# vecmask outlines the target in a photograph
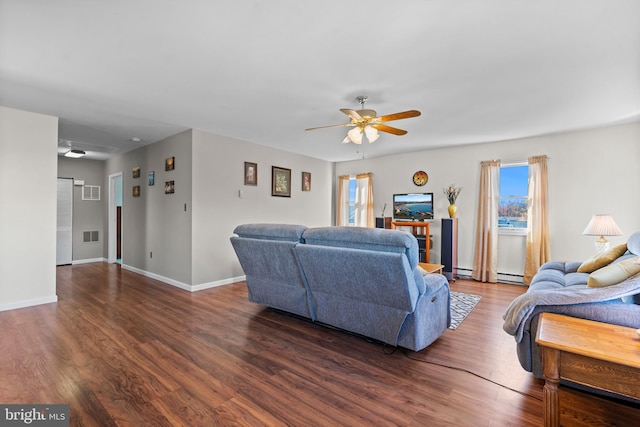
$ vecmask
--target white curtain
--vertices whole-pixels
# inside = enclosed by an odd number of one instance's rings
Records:
[[[528,159],[529,166],[528,199],[528,215],[527,230],[526,253],[524,276],[523,283],[529,284],[541,265],[550,260],[550,242],[548,212],[548,191],[547,156],[533,156]]]
[[[498,204],[500,193],[500,160],[492,160],[490,161],[482,161],[481,166],[476,236],[474,262],[472,276],[476,280],[483,282],[497,283],[497,268],[498,258],[497,254],[498,244]]]
[[[372,228],[375,226],[372,181],[372,173],[356,174],[355,214],[355,226]]]
[[[350,176],[348,175],[338,176],[337,192],[336,215],[336,226],[349,226],[349,190]]]

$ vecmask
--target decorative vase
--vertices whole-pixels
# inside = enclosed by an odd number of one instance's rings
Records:
[[[450,204],[448,207],[449,218],[455,218],[457,212],[457,208],[455,204]]]

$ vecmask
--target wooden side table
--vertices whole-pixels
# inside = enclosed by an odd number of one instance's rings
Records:
[[[550,313],[541,313],[536,340],[541,348],[545,383],[543,393],[545,426],[560,426],[560,406],[559,383],[561,379],[640,401],[640,340],[635,329],[605,323],[586,320]],[[640,410],[629,409],[634,419],[640,419]]]
[[[421,262],[417,264],[422,268],[428,273],[434,273],[443,274],[443,270],[444,266],[445,265],[437,264],[424,263]]]

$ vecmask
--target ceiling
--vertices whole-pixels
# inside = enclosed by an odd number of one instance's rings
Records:
[[[640,0],[423,0],[385,1],[325,0],[313,3],[297,0],[142,0],[95,2],[83,0],[0,0],[0,105],[59,117],[60,152],[73,148],[86,150],[89,158],[103,159],[193,128],[330,161],[343,161],[457,145],[506,140],[640,121]],[[373,144],[340,144],[346,133],[345,127],[304,132],[304,128],[349,122],[339,108],[358,108],[357,95],[369,95],[367,106],[382,115],[417,108],[422,116],[388,124],[407,130],[406,136],[384,134]]]

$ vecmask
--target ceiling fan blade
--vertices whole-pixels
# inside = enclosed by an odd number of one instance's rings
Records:
[[[309,128],[305,129],[305,131],[327,128],[333,128],[340,127],[353,126],[353,124],[351,123],[344,123],[346,124],[341,124],[324,126]]]
[[[421,115],[421,112],[417,110],[410,110],[402,112],[387,115],[383,116],[377,118],[376,121],[383,122],[409,118],[416,117]]]
[[[350,117],[352,120],[357,121],[362,121],[363,119],[355,110],[349,109],[340,109],[340,111]]]
[[[405,135],[408,131],[392,127],[382,124],[372,124],[371,126],[381,131],[389,133],[396,135]]]

